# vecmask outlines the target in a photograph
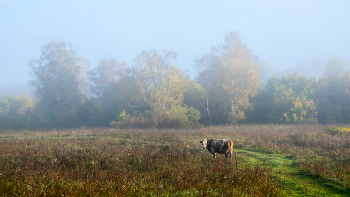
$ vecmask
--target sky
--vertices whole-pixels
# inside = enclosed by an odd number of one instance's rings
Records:
[[[191,76],[195,77],[194,61],[197,57],[209,52],[212,46],[216,46],[223,42],[226,34],[232,31],[238,32],[253,54],[259,56],[260,60],[281,71],[303,65],[311,64],[314,60],[319,58],[326,60],[334,56],[345,58],[350,58],[350,1],[346,0],[248,0],[149,0],[79,1],[69,0],[51,1],[4,0],[0,0],[0,86],[15,81],[20,82],[29,80],[30,67],[28,65],[29,59],[41,57],[41,46],[48,44],[51,40],[62,41],[71,44],[79,56],[89,60],[92,68],[96,66],[100,59],[115,58],[118,62],[123,60],[132,66],[134,58],[144,50],[172,50],[178,53],[177,59],[174,63],[183,70],[188,70]]]

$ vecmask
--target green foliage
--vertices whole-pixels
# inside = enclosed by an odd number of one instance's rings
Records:
[[[202,115],[201,115],[200,111],[191,107],[186,109],[188,109],[186,113],[186,114],[188,121],[188,127],[186,128],[201,128],[203,127],[199,122],[200,119]]]
[[[328,131],[332,134],[334,135],[335,134],[348,135],[350,133],[350,129],[348,128],[347,128],[336,126],[332,125],[334,126],[329,126],[327,127],[327,131]]]
[[[10,109],[11,105],[11,100],[12,102],[13,98],[11,95],[6,95],[5,97],[4,95],[0,101],[0,115],[4,115],[8,113]]]
[[[14,97],[10,95],[5,95],[0,101],[0,129],[18,129],[32,126],[32,114],[34,107],[34,101],[25,93],[15,97]]]
[[[118,115],[117,120],[118,121],[112,121],[110,124],[110,126],[114,127],[119,128],[123,127],[126,119],[127,117],[126,112],[125,114],[125,110],[124,110]]]
[[[91,119],[92,115],[92,108],[94,107],[95,103],[94,99],[86,99],[78,105],[76,113],[81,123],[82,124],[86,126],[93,126]]]
[[[92,126],[100,127],[104,127],[110,124],[108,123],[110,122],[106,117],[107,106],[103,103],[96,103],[91,109],[91,116],[89,116],[89,118],[91,122]]]
[[[119,122],[125,122],[127,116],[125,112],[125,110],[124,110],[118,115],[117,120]]]
[[[56,111],[49,109],[40,109],[39,107],[35,109],[35,112],[37,112],[36,117],[35,115],[36,121],[35,119],[34,123],[38,129],[39,128],[52,129],[56,127],[56,123],[57,119],[58,116]]]
[[[300,75],[295,73],[287,75],[286,77],[283,76],[280,78],[275,75],[268,79],[268,83],[253,100],[255,103],[255,108],[250,115],[250,120],[254,122],[265,123],[267,122],[272,123],[293,123],[316,122],[317,113],[314,100],[315,88],[316,84],[314,80],[310,80],[306,79]]]
[[[201,126],[199,122],[200,117],[201,119],[201,115],[200,111],[195,109],[191,107],[191,108],[184,107],[177,105],[172,108],[170,112],[171,122],[171,126],[175,128],[182,128],[186,129],[191,128],[201,128]]]

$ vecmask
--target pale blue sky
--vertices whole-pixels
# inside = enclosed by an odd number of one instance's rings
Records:
[[[0,86],[11,81],[23,81],[28,79],[29,68],[27,64],[31,58],[38,58],[41,53],[41,47],[51,40],[59,41],[63,40],[71,44],[79,56],[91,61],[91,66],[95,67],[101,58],[115,58],[119,61],[124,60],[131,66],[134,58],[144,49],[171,50],[178,52],[178,59],[174,63],[182,69],[187,69],[194,77],[193,61],[197,56],[209,52],[212,46],[222,43],[226,34],[233,30],[238,31],[253,53],[272,66],[282,70],[303,63],[308,64],[318,57],[326,60],[335,55],[344,58],[350,58],[350,1],[294,0],[287,1],[277,0],[163,0],[76,1],[42,1],[0,0]]]

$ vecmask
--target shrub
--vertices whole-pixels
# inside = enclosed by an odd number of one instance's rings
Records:
[[[199,122],[200,117],[201,119],[201,115],[200,111],[195,109],[191,107],[189,108],[181,106],[176,106],[172,108],[170,114],[171,112],[170,118],[171,116],[171,127],[176,128],[182,128],[186,129],[193,128],[201,128],[202,126]]]
[[[112,121],[110,124],[110,126],[119,128],[124,126],[125,121],[127,117],[126,112],[125,114],[125,110],[124,110],[118,115],[117,120],[118,121]]]
[[[337,134],[346,135],[350,133],[350,129],[348,128],[347,128],[336,126],[332,125],[334,126],[328,126],[327,131],[334,135]]]

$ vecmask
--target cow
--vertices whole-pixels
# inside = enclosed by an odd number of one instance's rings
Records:
[[[223,154],[225,154],[226,159],[226,161],[229,155],[231,160],[233,148],[233,141],[230,139],[212,139],[208,140],[204,139],[199,143],[203,144],[203,149],[207,149],[209,152],[213,154],[213,160],[216,160],[216,153]]]

